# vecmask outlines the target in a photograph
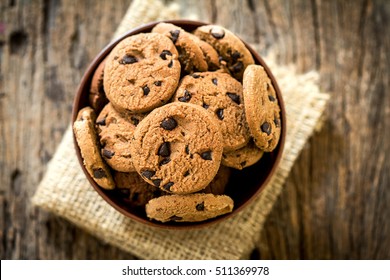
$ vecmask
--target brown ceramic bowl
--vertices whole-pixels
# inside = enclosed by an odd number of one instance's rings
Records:
[[[226,219],[232,216],[248,206],[253,199],[264,189],[275,171],[281,158],[285,140],[286,130],[286,119],[283,99],[280,91],[275,79],[270,70],[259,55],[247,43],[246,45],[252,54],[256,64],[262,65],[265,69],[270,77],[275,88],[281,110],[281,135],[279,143],[275,150],[270,153],[265,153],[260,161],[254,165],[246,168],[241,171],[233,170],[230,180],[226,189],[226,194],[233,198],[235,204],[233,212],[219,217],[201,222],[193,223],[162,223],[150,220],[146,216],[143,210],[129,208],[114,191],[108,191],[103,189],[98,186],[88,173],[84,166],[79,147],[74,139],[76,153],[82,169],[91,185],[103,199],[118,211],[129,218],[147,225],[163,228],[184,229],[190,229],[207,226]],[[141,26],[131,30],[105,47],[94,59],[86,71],[79,85],[74,101],[72,116],[72,123],[76,120],[77,114],[80,109],[89,105],[88,97],[91,80],[94,72],[100,63],[109,53],[118,42],[124,38],[139,33],[150,32],[157,22],[153,22]],[[179,20],[166,21],[179,26],[188,31],[192,31],[198,27],[207,24],[199,21]]]

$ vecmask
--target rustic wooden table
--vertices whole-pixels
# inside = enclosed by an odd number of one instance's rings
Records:
[[[182,1],[178,0],[183,16],[198,13],[201,20],[219,23],[238,33],[248,42],[260,44],[263,56],[273,50],[279,64],[294,63],[300,72],[316,69],[321,75],[321,89],[332,94],[326,113],[326,120],[322,130],[311,138],[300,155],[287,181],[283,192],[267,221],[252,257],[264,259],[390,259],[390,253],[390,56],[390,1],[303,1],[255,1]],[[0,238],[0,259],[133,259],[134,257],[100,241],[64,220],[33,207],[30,200],[69,122],[73,96],[82,74],[92,59],[109,40],[131,0],[107,1],[1,0],[0,5]]]

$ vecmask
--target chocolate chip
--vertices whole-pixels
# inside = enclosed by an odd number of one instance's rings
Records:
[[[167,158],[163,158],[159,163],[159,167],[160,166],[164,165],[170,162],[172,160],[168,157],[165,157]]]
[[[186,102],[190,101],[190,100],[192,96],[189,91],[185,90],[184,92],[184,96],[178,98],[179,101],[182,102]]]
[[[202,159],[207,160],[212,160],[211,151],[207,151],[200,154],[200,155]]]
[[[189,146],[187,145],[186,144],[185,149],[186,154],[189,154]]]
[[[129,55],[128,56],[127,54],[123,56],[121,60],[119,60],[119,63],[122,64],[132,64],[138,62],[137,58],[133,56]]]
[[[170,69],[173,65],[173,60],[171,60],[168,65],[168,66]]]
[[[233,63],[236,63],[237,61],[241,56],[242,55],[238,52],[236,51],[231,55]]]
[[[102,154],[105,158],[110,159],[115,155],[115,152],[105,149],[102,149]]]
[[[166,183],[163,187],[164,190],[170,191],[170,188],[175,184],[173,182],[170,182]]]
[[[240,164],[242,168],[246,165],[246,161],[241,162]]]
[[[209,105],[205,103],[203,103],[202,106],[203,108],[208,109],[209,107]]]
[[[171,37],[173,43],[175,44],[180,34],[180,30],[174,30],[170,31],[170,33],[172,37],[172,39]]]
[[[242,71],[243,67],[243,63],[240,61],[238,62],[232,66],[232,70],[234,73],[238,73],[238,72]]]
[[[201,76],[197,74],[195,74],[195,73],[191,75],[194,79],[200,78]]]
[[[186,177],[190,175],[190,173],[188,169],[183,175],[183,177]]]
[[[271,126],[268,122],[264,122],[261,126],[261,128],[262,132],[266,133],[268,135],[272,134],[271,133]]]
[[[133,124],[136,126],[138,125],[140,121],[135,117],[134,116],[130,116],[132,117],[130,118]]]
[[[212,81],[212,82],[214,85],[218,85],[218,81],[217,78],[213,78]]]
[[[139,193],[135,192],[134,194],[133,192],[133,195],[131,199],[133,201],[137,201],[139,197]]]
[[[97,119],[96,124],[99,125],[105,126],[106,124],[106,117],[102,118],[104,119],[98,120]]]
[[[166,57],[167,55],[172,56],[172,53],[168,50],[163,50],[160,55],[160,57],[164,60],[168,59]]]
[[[147,85],[142,88],[143,89],[143,93],[146,97],[150,92],[150,90],[148,86]]]
[[[271,102],[274,102],[276,100],[274,96],[270,95],[268,97]]]
[[[204,211],[204,202],[202,202],[196,205],[196,210],[199,211]]]
[[[225,35],[225,33],[223,29],[216,27],[215,27],[211,29],[210,32],[213,37],[217,39],[222,39]]]
[[[141,175],[146,178],[149,179],[154,176],[156,172],[152,170],[145,170],[141,172]]]
[[[280,120],[276,118],[275,117],[274,122],[276,127],[279,127],[280,125]]]
[[[162,85],[162,81],[155,81],[154,84],[156,86],[161,86]]]
[[[224,118],[223,111],[223,109],[219,109],[216,111],[217,117],[221,120],[225,119]]]
[[[163,143],[162,143],[158,150],[158,154],[159,156],[168,157],[170,154],[171,153],[170,148],[170,144],[169,142],[165,142]]]
[[[161,183],[162,180],[160,179],[156,179],[152,180],[152,181],[154,185],[154,186],[159,187]]]
[[[239,95],[238,95],[235,93],[228,92],[226,93],[230,99],[234,102],[238,104],[240,104],[240,99]]]
[[[105,171],[106,170],[101,169],[103,168],[99,168],[97,169],[93,169],[93,177],[97,179],[103,178],[108,176],[107,175]]]
[[[183,219],[184,218],[174,215],[170,217],[169,220],[172,221],[178,221]]]
[[[163,129],[171,131],[172,130],[177,127],[177,122],[173,117],[169,117],[165,119],[160,123],[160,125]]]
[[[118,189],[118,190],[121,196],[128,197],[129,197],[130,193],[130,190],[126,188],[122,188]]]

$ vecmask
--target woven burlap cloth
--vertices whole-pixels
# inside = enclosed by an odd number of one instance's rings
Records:
[[[173,231],[150,227],[131,220],[110,207],[94,190],[87,181],[79,165],[74,149],[71,127],[69,126],[56,152],[48,166],[47,171],[38,187],[33,199],[34,204],[66,219],[106,242],[144,259],[240,259],[247,258],[259,237],[265,221],[278,196],[282,190],[283,184],[297,157],[308,139],[319,125],[321,117],[328,99],[328,95],[320,92],[317,84],[318,76],[316,72],[311,72],[299,75],[295,73],[293,66],[277,66],[270,57],[266,61],[276,77],[284,97],[287,114],[287,134],[284,153],[277,171],[269,184],[253,203],[233,217],[217,224],[202,229]],[[136,0],[132,3],[114,37],[118,36],[131,28],[150,21],[178,18],[179,12],[178,6],[165,6],[158,0]]]

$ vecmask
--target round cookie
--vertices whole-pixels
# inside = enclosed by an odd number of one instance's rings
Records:
[[[108,100],[105,93],[103,84],[105,60],[103,60],[98,66],[94,73],[91,81],[89,97],[89,103],[91,107],[96,111],[94,112],[100,112],[104,106],[108,103]]]
[[[151,219],[154,219],[163,222],[168,222],[172,221],[177,222],[197,222],[202,221],[228,213],[232,211],[234,204],[233,200],[229,196],[223,195],[217,195],[201,193],[195,193],[197,194],[179,195],[168,195],[159,197],[151,200],[147,203],[145,208],[147,216]]]
[[[231,174],[231,169],[228,167],[221,165],[218,171],[218,172],[210,184],[203,190],[200,192],[207,193],[211,193],[217,195],[219,195],[224,194],[226,185],[227,185]]]
[[[154,198],[159,197],[162,193],[159,189],[146,183],[136,172],[127,173],[121,172],[114,172],[114,179],[116,186],[116,190],[126,203],[132,207],[141,207],[145,206],[148,201]]]
[[[142,119],[144,118],[145,114],[135,114],[124,112],[119,112],[114,109],[111,103],[109,103],[103,108],[96,121],[97,129],[101,146],[102,147],[101,152],[103,158],[112,169],[123,172],[135,172],[135,170],[130,152],[130,148],[135,128]]]
[[[183,74],[189,74],[198,71],[207,71],[208,67],[207,63],[204,57],[202,50],[198,44],[196,43],[191,35],[181,28],[172,24],[163,22],[156,25],[152,30],[152,32],[159,33],[170,38],[175,45],[178,51],[179,55],[179,60],[181,64]]]
[[[224,153],[223,152],[221,163],[222,165],[234,168],[240,170],[244,168],[252,165],[259,161],[263,155],[264,152],[256,146],[252,140],[247,144],[247,145],[242,148],[235,151]]]
[[[274,88],[270,79],[262,66],[258,65],[249,65],[244,73],[243,84],[244,104],[245,102],[246,117],[251,134],[257,147],[258,147],[266,152],[271,152],[277,146],[280,136],[281,130],[280,109]]]
[[[184,77],[181,81],[177,90],[172,100],[182,102],[195,104],[203,107],[212,115],[220,128],[223,138],[224,152],[238,149],[244,146],[249,142],[250,136],[249,130],[246,122],[244,108],[242,89],[242,84],[226,73],[210,72],[199,72]]]
[[[77,118],[73,125],[73,131],[83,159],[83,162],[88,172],[95,181],[99,186],[105,189],[114,189],[115,185],[109,169],[103,160],[100,154],[100,150],[94,125],[96,117],[95,113],[91,107],[85,107],[79,111]]]
[[[235,35],[230,31],[220,26],[214,25],[205,25],[197,28],[194,32],[194,34],[214,47],[221,57],[222,60],[226,61],[228,68],[230,72],[234,77],[240,81],[242,80],[244,69],[249,65],[254,63],[253,57],[250,52],[246,47],[244,43]]]
[[[200,39],[196,36],[190,33],[187,34],[192,38],[192,39],[200,48],[203,54],[203,56],[208,66],[208,71],[215,71],[219,69],[220,69],[220,65],[219,56],[217,52],[211,45],[204,41]]]
[[[178,58],[178,53],[172,42],[167,37],[157,33],[142,33],[125,38],[116,45],[107,58],[104,71],[104,87],[107,97],[111,102],[115,108],[121,111],[127,111],[139,113],[147,112],[166,103],[170,98],[174,92],[179,82],[181,67]]]
[[[175,102],[153,110],[149,115],[145,117],[135,130],[134,139],[131,149],[134,165],[138,173],[149,183],[170,193],[183,194],[195,192],[205,188],[211,182],[218,170],[222,154],[222,137],[218,127],[213,118],[202,108],[197,105]]]

